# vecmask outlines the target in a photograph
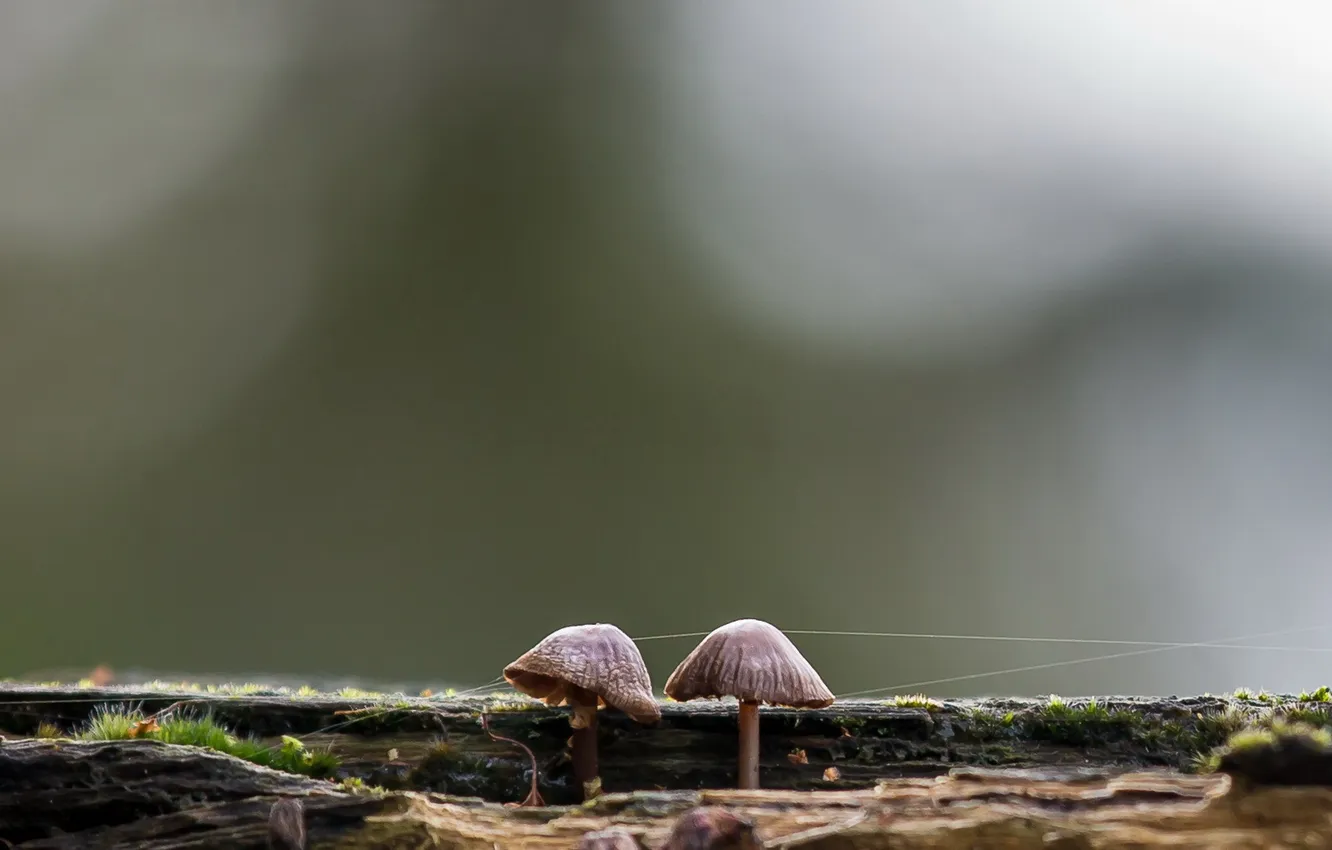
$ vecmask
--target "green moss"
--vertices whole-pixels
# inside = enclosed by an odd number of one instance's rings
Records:
[[[835,723],[848,734],[854,736],[862,732],[868,722],[865,718],[859,717],[841,715],[834,718]]]
[[[982,742],[1013,735],[1016,731],[1016,713],[1010,712],[1000,715],[976,706],[966,711],[962,717],[964,731],[973,741]]]
[[[1314,727],[1327,727],[1332,726],[1332,709],[1326,708],[1318,708],[1299,706],[1288,706],[1279,710],[1280,716],[1284,721],[1302,723]]]
[[[204,688],[197,683],[177,682],[167,682],[160,680],[154,680],[141,685],[144,690],[168,692],[201,692]]]
[[[375,700],[383,698],[384,694],[378,692],[366,690],[354,687],[345,687],[340,689],[336,692],[336,696],[349,699],[364,699]]]
[[[64,734],[58,726],[47,721],[43,720],[38,725],[33,736],[39,739],[56,739],[64,737]]]
[[[84,730],[77,733],[76,737],[81,740],[126,740],[131,738],[131,730],[145,718],[140,711],[127,709],[124,705],[99,705],[93,711]]]
[[[235,736],[209,716],[173,716],[163,720],[153,728],[145,728],[146,717],[140,710],[117,706],[98,706],[86,727],[76,735],[81,740],[95,741],[126,740],[137,737],[161,741],[165,743],[207,748],[263,766],[279,770],[320,778],[332,776],[339,768],[339,759],[330,751],[310,751],[297,738],[284,736],[279,747],[268,746],[256,739]]]
[[[942,703],[936,700],[930,698],[924,694],[911,694],[907,695],[899,695],[885,701],[888,704],[900,707],[919,708],[934,711],[942,708]]]
[[[1323,686],[1312,692],[1304,691],[1299,694],[1298,699],[1302,702],[1316,702],[1325,703],[1332,702],[1332,690],[1327,686]]]
[[[1203,750],[1220,745],[1230,736],[1242,729],[1253,720],[1253,716],[1238,706],[1232,705],[1219,712],[1199,713],[1191,726],[1193,735],[1190,743],[1194,749]]]
[[[545,703],[518,692],[494,692],[486,699],[485,708],[487,712],[525,711],[549,708]]]
[[[1198,773],[1225,772],[1244,784],[1275,785],[1332,785],[1332,731],[1277,719],[1269,725],[1248,727],[1231,735],[1224,745],[1196,759]]]
[[[262,693],[274,693],[278,692],[273,686],[259,683],[248,682],[246,683],[233,683],[211,684],[206,686],[206,691],[211,694],[232,695],[250,695]]]
[[[1129,738],[1140,732],[1144,724],[1143,719],[1135,712],[1123,710],[1111,710],[1093,698],[1080,705],[1069,703],[1057,696],[1051,696],[1046,705],[1032,713],[1027,720],[1027,732],[1034,738],[1062,744],[1085,746]]]
[[[351,794],[378,797],[384,796],[387,792],[385,788],[375,785],[368,785],[361,777],[350,777],[339,782],[339,787],[343,792]]]

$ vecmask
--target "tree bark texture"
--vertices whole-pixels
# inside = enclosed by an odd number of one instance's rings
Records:
[[[772,790],[852,790],[870,788],[883,779],[940,776],[957,766],[1016,767],[1094,766],[1121,771],[1160,767],[1188,770],[1197,755],[1221,744],[1237,724],[1236,702],[1222,698],[1107,698],[1093,704],[1071,700],[1054,712],[1046,700],[961,700],[915,708],[865,700],[843,701],[823,710],[760,709],[759,785]],[[479,699],[394,698],[379,701],[281,696],[221,696],[108,689],[96,692],[0,686],[0,734],[32,735],[43,721],[67,732],[77,730],[102,701],[127,700],[151,713],[179,703],[175,711],[207,713],[237,732],[275,741],[280,734],[300,736],[310,748],[329,747],[343,759],[342,775],[392,790],[432,791],[509,803],[522,800],[530,789],[531,761],[514,745],[492,740],[479,723],[483,712],[493,732],[526,743],[536,755],[542,796],[551,804],[573,804],[583,800],[572,762],[570,710]],[[663,703],[661,723],[642,726],[615,710],[602,709],[597,725],[598,773],[604,793],[737,788],[740,734],[735,702]],[[1327,703],[1252,704],[1253,713],[1300,712],[1303,719],[1332,724]]]
[[[686,811],[700,805],[721,806],[753,823],[765,850],[790,847],[830,850],[1005,848],[1236,848],[1332,846],[1332,790],[1326,787],[1250,787],[1223,775],[1188,776],[1168,771],[1124,773],[1087,768],[993,769],[957,768],[940,777],[893,779],[864,790],[832,792],[752,791],[655,791],[604,795],[588,805],[524,809],[478,800],[412,792],[349,795],[328,782],[283,775],[211,752],[148,741],[88,743],[10,741],[0,744],[0,837],[22,850],[263,848],[273,803],[282,798],[301,798],[310,848],[450,847],[459,850],[573,850],[585,833],[617,826],[628,829],[647,850],[662,850],[672,824]]]

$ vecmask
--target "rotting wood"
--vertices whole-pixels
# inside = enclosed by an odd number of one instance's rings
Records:
[[[310,848],[452,847],[461,850],[573,850],[586,832],[620,826],[637,836],[648,850],[659,850],[676,818],[697,805],[719,805],[752,822],[765,848],[895,850],[971,848],[1244,848],[1332,846],[1332,788],[1308,787],[1244,789],[1224,775],[1190,776],[1164,771],[1115,774],[1101,770],[1054,768],[1023,770],[960,768],[943,777],[890,780],[861,791],[657,791],[605,795],[586,806],[519,808],[477,800],[411,792],[365,795],[341,793],[330,783],[282,775],[224,756],[149,741],[107,743],[8,742],[0,746],[0,835],[24,850],[263,848],[272,802],[288,796],[303,800]],[[56,791],[59,803],[30,808]],[[28,770],[26,783],[13,781],[18,769]]]
[[[1328,704],[1286,702],[1285,706],[1212,697],[1182,698],[1102,698],[1090,712],[1086,701],[1070,700],[1052,714],[1048,700],[947,700],[924,707],[899,706],[871,700],[847,700],[821,710],[762,709],[762,786],[776,790],[850,790],[868,788],[884,777],[935,777],[959,765],[1019,767],[1077,765],[1123,770],[1163,767],[1186,769],[1197,755],[1221,743],[1233,726],[1237,707],[1255,716],[1274,710],[1328,713]],[[540,792],[549,803],[576,803],[581,798],[569,757],[569,711],[481,699],[397,698],[378,700],[280,696],[220,696],[121,689],[87,690],[0,686],[0,732],[31,735],[42,720],[70,731],[83,724],[101,701],[128,700],[150,712],[187,700],[180,711],[207,711],[236,732],[277,740],[277,735],[300,735],[310,747],[330,746],[343,758],[344,774],[394,790],[423,790],[517,802],[530,792],[531,769],[527,755],[515,747],[489,738],[478,720],[484,711],[494,732],[526,743],[536,753],[541,773]],[[697,701],[684,704],[663,703],[661,723],[645,727],[614,710],[601,711],[598,746],[602,787],[607,792],[735,787],[738,709],[734,703]]]

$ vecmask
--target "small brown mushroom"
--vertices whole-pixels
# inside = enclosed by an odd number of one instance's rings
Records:
[[[738,816],[721,807],[708,806],[692,808],[679,817],[662,846],[662,850],[760,850],[763,845],[757,835],[752,821]]]
[[[597,711],[600,706],[609,705],[624,712],[641,724],[656,723],[661,715],[643,659],[632,639],[617,627],[607,624],[589,624],[558,629],[504,669],[504,677],[516,690],[555,706],[567,704],[572,707],[570,723],[575,731],[572,738],[572,757],[575,777],[588,800],[600,792],[597,758]]]
[[[306,833],[304,809],[302,802],[295,798],[281,798],[274,803],[270,810],[270,817],[268,826],[267,845],[271,850],[306,850]]]
[[[820,708],[833,704],[834,697],[817,673],[785,634],[769,623],[752,619],[742,619],[720,627],[708,635],[673,672],[665,687],[667,696],[681,702],[699,698],[736,697],[740,702],[738,719],[740,742],[738,788],[758,789],[759,707],[761,703],[800,708]]]

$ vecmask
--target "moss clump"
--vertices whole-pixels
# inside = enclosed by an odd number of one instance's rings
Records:
[[[1332,690],[1327,686],[1323,686],[1312,692],[1302,691],[1298,696],[1299,702],[1314,702],[1327,703],[1332,702]]]
[[[1190,745],[1196,750],[1204,751],[1220,745],[1227,739],[1253,722],[1254,716],[1234,704],[1221,711],[1196,714],[1190,731],[1187,727],[1179,743]],[[1188,737],[1191,730],[1192,736]]]
[[[269,746],[254,738],[236,736],[209,716],[175,716],[156,722],[138,710],[120,706],[100,706],[94,712],[87,725],[76,737],[88,741],[109,741],[141,738],[161,741],[165,743],[207,748],[269,768],[319,778],[331,777],[337,770],[341,762],[331,751],[309,751],[297,738],[284,736],[278,746]]]
[[[384,694],[378,692],[366,690],[354,687],[344,687],[336,692],[336,696],[348,699],[364,699],[375,700],[384,698]]]
[[[125,740],[133,737],[132,730],[145,719],[141,711],[136,709],[132,710],[120,705],[105,705],[95,708],[84,729],[75,735],[78,739],[102,741],[113,740]]]
[[[487,699],[485,705],[485,712],[527,711],[549,708],[545,703],[518,692],[493,692]]]
[[[343,780],[339,783],[339,787],[343,792],[351,794],[377,797],[381,797],[388,793],[386,789],[380,786],[367,784],[361,777],[350,777]]]
[[[1279,710],[1280,719],[1293,723],[1301,723],[1313,727],[1327,727],[1332,726],[1332,709],[1321,707],[1289,706]]]
[[[47,721],[41,721],[38,725],[34,733],[34,737],[40,739],[58,739],[66,736],[58,726]]]
[[[962,730],[974,741],[985,742],[1000,738],[1014,736],[1019,730],[1016,713],[1009,711],[1002,716],[978,707],[968,710],[963,716]]]
[[[1081,704],[1072,704],[1053,694],[1046,704],[1028,717],[1027,731],[1032,737],[1056,743],[1078,746],[1102,744],[1112,740],[1128,738],[1140,731],[1143,724],[1142,718],[1134,712],[1116,709],[1112,711],[1093,698]]]
[[[898,695],[885,703],[899,707],[919,708],[932,711],[941,709],[943,706],[941,702],[930,698],[924,694],[911,694],[907,695]]]
[[[1266,727],[1256,726],[1241,730],[1230,736],[1225,744],[1199,760],[1199,773],[1225,772],[1237,782],[1249,786],[1332,786],[1332,732],[1303,724],[1276,721]]]

